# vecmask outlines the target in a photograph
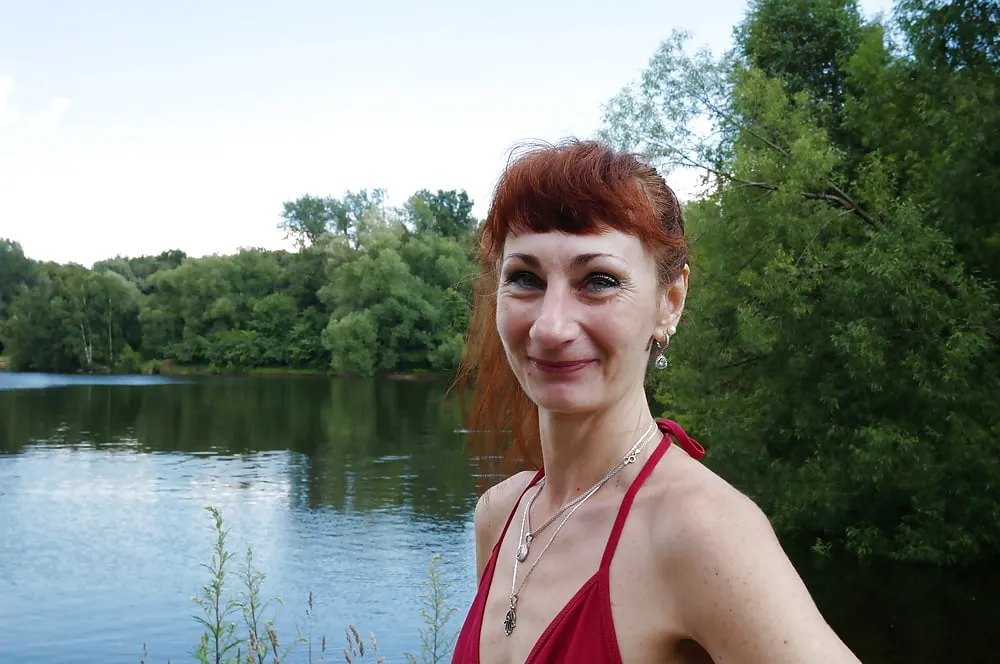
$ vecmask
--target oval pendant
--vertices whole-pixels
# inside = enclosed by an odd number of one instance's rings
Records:
[[[516,557],[519,562],[524,562],[528,555],[528,548],[526,544],[521,544],[518,548],[516,552]]]

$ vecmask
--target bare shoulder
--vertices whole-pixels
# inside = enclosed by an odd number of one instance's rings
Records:
[[[666,546],[659,549],[675,564],[701,557],[706,552],[701,549],[717,550],[721,538],[728,540],[734,537],[745,539],[775,538],[769,521],[763,512],[751,499],[703,465],[685,457],[683,467],[676,469],[671,477],[665,478],[670,486],[664,488],[663,495],[657,506],[661,517],[657,522],[663,526],[659,534],[665,543],[683,541],[684,547]]]
[[[478,500],[475,511],[475,527],[477,570],[477,581],[481,579],[484,568],[509,516],[520,496],[530,482],[535,473],[531,471],[522,471],[489,488]]]
[[[661,572],[678,594],[685,630],[717,661],[739,661],[748,663],[819,662],[834,664],[858,663],[856,659],[823,619],[808,591],[783,550],[764,512],[749,498],[702,465],[685,463],[672,486],[663,492],[671,499],[658,501],[653,538]]]

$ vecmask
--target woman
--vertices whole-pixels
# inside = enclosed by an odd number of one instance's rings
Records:
[[[665,366],[663,354],[682,317],[689,275],[682,216],[676,198],[656,171],[633,158],[592,142],[573,142],[528,152],[509,167],[500,180],[480,240],[480,288],[462,375],[474,381],[472,427],[475,431],[513,431],[513,451],[542,470],[521,472],[489,489],[480,499],[475,514],[479,589],[455,648],[454,663],[645,662],[834,663],[858,661],[826,624],[780,546],[765,516],[750,500],[696,461],[704,451],[673,422],[653,420],[642,384],[649,363]]]

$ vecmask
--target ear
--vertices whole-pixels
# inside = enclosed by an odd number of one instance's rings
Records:
[[[690,270],[689,266],[685,264],[680,275],[672,283],[665,285],[661,293],[657,324],[653,334],[657,339],[662,340],[675,334],[685,305]]]

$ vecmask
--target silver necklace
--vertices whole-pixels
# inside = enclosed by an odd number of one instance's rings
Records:
[[[649,436],[657,430],[657,426],[654,421],[650,426],[615,466],[608,473],[589,489],[576,498],[561,507],[544,523],[536,529],[532,530],[530,526],[530,509],[545,480],[544,476],[538,483],[539,491],[534,494],[527,505],[522,520],[521,536],[515,554],[517,562],[524,562],[529,554],[531,544],[535,537],[555,521],[564,513],[583,501],[590,491],[595,491],[608,481],[626,465],[635,462],[636,455],[646,443]],[[528,533],[524,534],[526,524]]]
[[[656,430],[655,421],[617,464],[598,482],[576,499],[560,508],[553,517],[535,531],[535,535],[544,529],[561,514],[569,510],[535,560],[530,567],[519,585],[516,584],[518,566],[527,556],[527,547],[530,542],[525,536],[525,529],[530,508],[542,489],[542,482],[540,481],[537,489],[527,503],[522,519],[518,551],[515,557],[509,606],[504,622],[505,635],[510,636],[516,626],[516,609],[520,594],[534,570],[563,527],[578,509],[608,481],[626,466],[635,462],[647,443],[651,433]],[[524,557],[520,554],[524,547]]]

